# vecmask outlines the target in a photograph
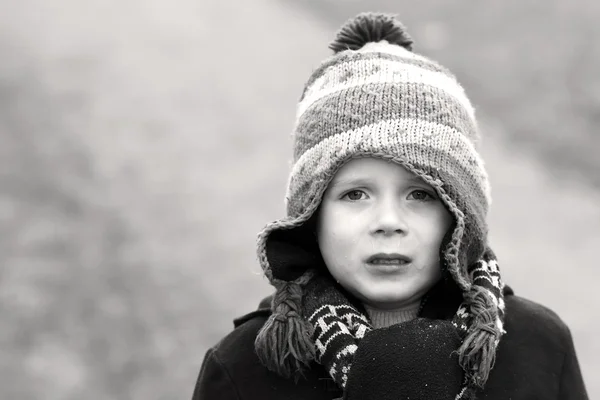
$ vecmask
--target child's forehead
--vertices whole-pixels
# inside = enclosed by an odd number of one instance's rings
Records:
[[[412,183],[427,184],[424,180],[398,163],[376,158],[357,158],[349,161],[342,166],[335,174],[330,183],[330,187],[348,183],[370,182],[393,183]]]

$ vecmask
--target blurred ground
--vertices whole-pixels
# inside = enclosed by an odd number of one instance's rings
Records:
[[[364,2],[258,0],[234,5],[216,1],[90,0],[85,2],[26,0],[15,2],[0,1],[7,12],[0,13],[0,347],[0,397],[10,399],[158,399],[189,398],[205,350],[230,329],[232,317],[251,310],[269,290],[254,259],[255,236],[265,223],[282,215],[294,107],[308,74],[328,52],[327,44],[341,22],[366,7]],[[593,47],[600,35],[595,19],[600,7],[591,1],[454,2],[426,0],[417,3],[372,1],[367,8],[401,12],[420,49],[455,71],[478,106],[484,130],[484,152],[493,184],[492,239],[509,283],[518,293],[554,308],[571,326],[591,399],[600,394],[600,386],[591,380],[600,370],[595,291],[599,276],[592,254],[600,243],[599,138],[595,129],[600,113],[599,53]]]

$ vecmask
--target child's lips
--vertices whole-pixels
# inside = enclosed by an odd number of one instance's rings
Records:
[[[378,253],[371,256],[366,259],[366,263],[374,265],[402,265],[410,263],[412,260],[408,257],[398,253]]]
[[[404,271],[412,261],[409,257],[396,253],[379,253],[371,256],[367,258],[366,263],[369,269],[370,269],[374,272],[381,273],[395,273],[399,271]]]
[[[402,265],[407,263],[406,261],[399,259],[375,259],[371,261],[368,263],[375,265]]]

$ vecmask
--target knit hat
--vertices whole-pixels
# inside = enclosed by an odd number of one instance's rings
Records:
[[[466,334],[460,352],[463,368],[484,369],[483,352],[493,355],[502,331],[503,302],[499,277],[478,279],[478,261],[488,253],[486,216],[491,199],[487,174],[476,148],[479,136],[474,110],[463,89],[450,71],[433,61],[412,51],[412,40],[401,23],[390,15],[365,13],[350,20],[343,26],[330,46],[334,53],[313,72],[305,86],[298,106],[293,135],[294,142],[293,163],[286,195],[287,217],[267,225],[258,237],[258,257],[265,274],[276,290],[272,305],[273,313],[256,340],[257,353],[265,365],[285,375],[314,359],[314,348],[310,340],[311,329],[301,314],[303,288],[323,261],[311,233],[311,224],[329,182],[344,163],[355,157],[375,157],[398,163],[431,185],[454,218],[454,225],[440,248],[444,268],[462,291],[467,307],[460,307],[465,317],[461,327]]]

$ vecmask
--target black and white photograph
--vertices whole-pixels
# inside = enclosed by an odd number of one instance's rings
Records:
[[[274,0],[235,1],[147,0],[0,1],[0,399],[14,400],[510,400],[584,400],[600,397],[600,301],[600,156],[600,3],[589,0],[506,1]]]

